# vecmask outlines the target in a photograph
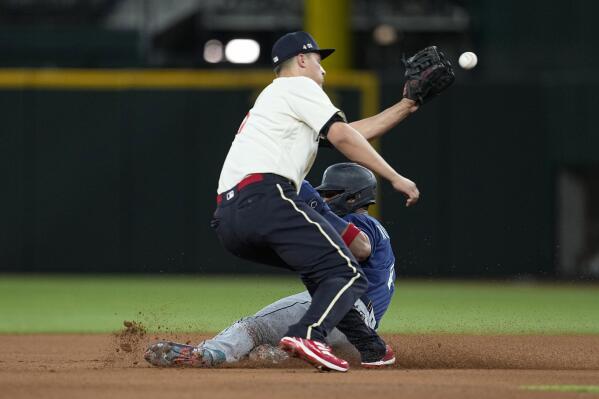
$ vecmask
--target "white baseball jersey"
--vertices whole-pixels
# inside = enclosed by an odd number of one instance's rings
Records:
[[[232,188],[246,176],[253,173],[273,173],[287,178],[294,182],[298,192],[303,180],[311,168],[317,153],[320,130],[337,113],[345,120],[343,113],[333,105],[327,95],[315,81],[306,77],[282,77],[276,79],[263,90],[241,124],[224,163],[219,180],[218,193],[222,193]]]

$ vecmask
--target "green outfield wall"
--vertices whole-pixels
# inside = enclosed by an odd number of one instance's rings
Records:
[[[222,249],[209,226],[220,168],[237,128],[261,88],[270,80],[270,72],[230,73],[105,71],[101,72],[0,70],[0,113],[3,127],[0,136],[0,221],[0,271],[135,272],[201,272],[212,273],[272,271],[233,258]],[[553,274],[555,259],[555,174],[560,165],[599,162],[599,141],[592,128],[596,119],[589,105],[598,102],[597,90],[583,86],[483,83],[471,84],[459,81],[446,95],[431,102],[409,120],[392,131],[378,144],[383,155],[402,173],[416,181],[423,195],[419,206],[409,209],[403,207],[404,200],[385,183],[381,185],[381,215],[392,237],[398,260],[398,273],[410,275],[488,275]],[[401,81],[394,77],[376,78],[373,74],[338,72],[326,90],[352,120],[374,113],[379,107],[391,105],[401,95]],[[310,178],[317,182],[326,166],[344,158],[335,151],[322,149]],[[515,102],[514,93],[529,93]]]

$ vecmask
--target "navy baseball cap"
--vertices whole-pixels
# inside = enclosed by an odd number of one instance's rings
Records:
[[[301,53],[319,53],[322,60],[335,51],[335,49],[320,49],[314,39],[308,32],[299,31],[286,34],[277,40],[273,46],[271,54],[271,59],[274,67],[291,58]]]

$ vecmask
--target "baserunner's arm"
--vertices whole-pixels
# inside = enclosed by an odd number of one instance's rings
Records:
[[[358,262],[364,261],[370,256],[372,248],[368,236],[353,224],[336,215],[329,207],[319,194],[309,182],[304,179],[299,192],[299,197],[327,220],[339,234],[347,246]]]

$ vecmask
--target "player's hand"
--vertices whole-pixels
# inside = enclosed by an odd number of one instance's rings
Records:
[[[413,113],[416,112],[419,108],[419,104],[414,100],[412,100],[408,98],[404,98],[400,101],[406,104],[409,113]]]
[[[418,201],[420,194],[416,184],[412,181],[406,178],[400,176],[391,182],[392,185],[395,190],[401,192],[407,196],[406,206],[408,207],[414,204]]]

